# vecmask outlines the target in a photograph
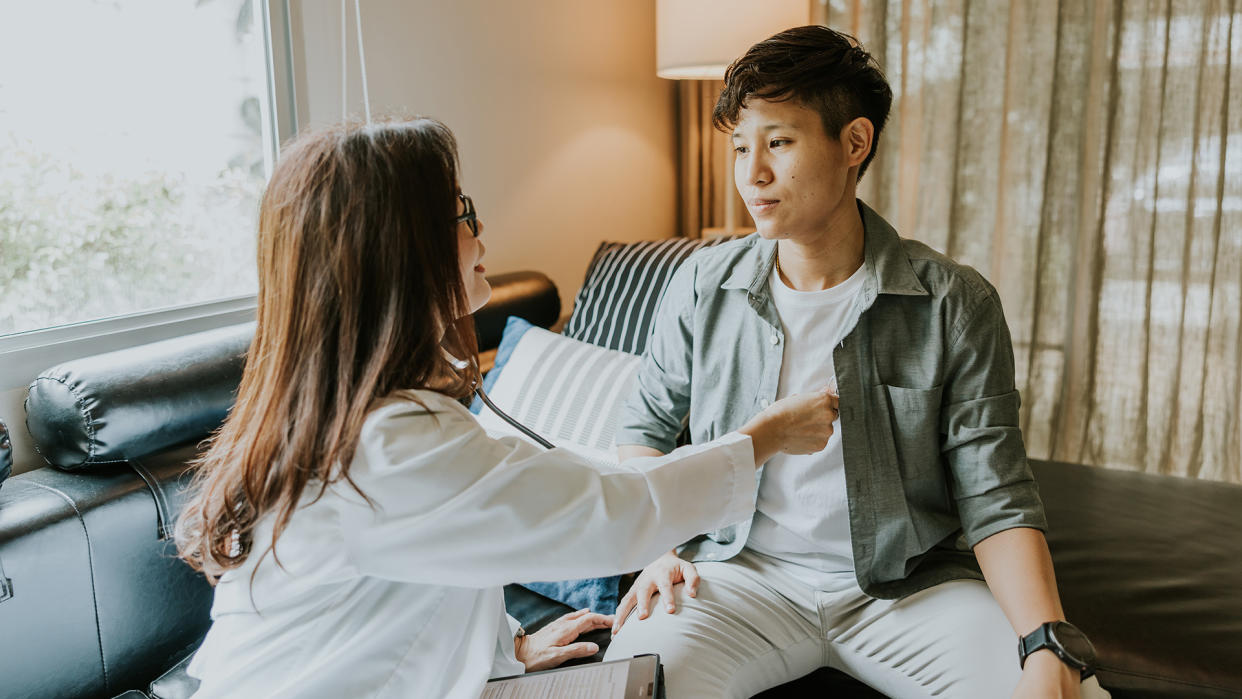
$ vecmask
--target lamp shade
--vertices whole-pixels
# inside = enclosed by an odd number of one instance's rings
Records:
[[[810,4],[808,0],[657,0],[657,76],[671,79],[723,79],[726,68],[752,45],[785,29],[809,24]]]

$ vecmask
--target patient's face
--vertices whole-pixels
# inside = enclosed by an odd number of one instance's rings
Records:
[[[756,224],[758,231],[764,238],[806,240],[822,235],[842,213],[855,208],[854,188],[846,185],[850,180],[846,144],[841,138],[828,138],[819,113],[794,101],[773,101],[751,98],[746,103],[731,137],[736,152],[735,171],[736,186]]]

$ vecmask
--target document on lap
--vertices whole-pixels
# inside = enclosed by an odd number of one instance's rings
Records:
[[[658,655],[640,655],[628,659],[576,666],[495,679],[488,682],[480,699],[576,699],[584,697],[595,699],[652,699],[663,695],[660,685]]]
[[[627,665],[600,663],[581,667],[577,671],[513,677],[489,682],[480,699],[539,699],[551,697],[597,697],[601,699],[624,699],[628,672]]]

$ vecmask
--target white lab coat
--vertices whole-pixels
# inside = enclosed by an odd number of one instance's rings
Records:
[[[276,555],[260,556],[271,536],[271,516],[256,527],[254,552],[240,568],[227,572],[214,592],[213,625],[188,672],[203,681],[196,697],[479,697],[488,678],[520,673],[524,667],[513,656],[514,623],[505,612],[501,585],[509,582],[565,579],[609,575],[640,568],[685,539],[751,516],[755,499],[753,451],[748,437],[733,434],[708,445],[685,447],[666,457],[636,460],[604,472],[563,449],[544,451],[515,438],[492,439],[461,404],[435,392],[414,393],[435,415],[408,399],[388,399],[367,417],[349,474],[373,506],[343,481],[333,484],[322,498],[297,510],[277,542]]]

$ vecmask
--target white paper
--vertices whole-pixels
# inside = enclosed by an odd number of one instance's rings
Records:
[[[624,699],[630,663],[616,662],[612,663],[596,663],[579,666],[567,671],[516,677],[487,683],[481,699]]]

